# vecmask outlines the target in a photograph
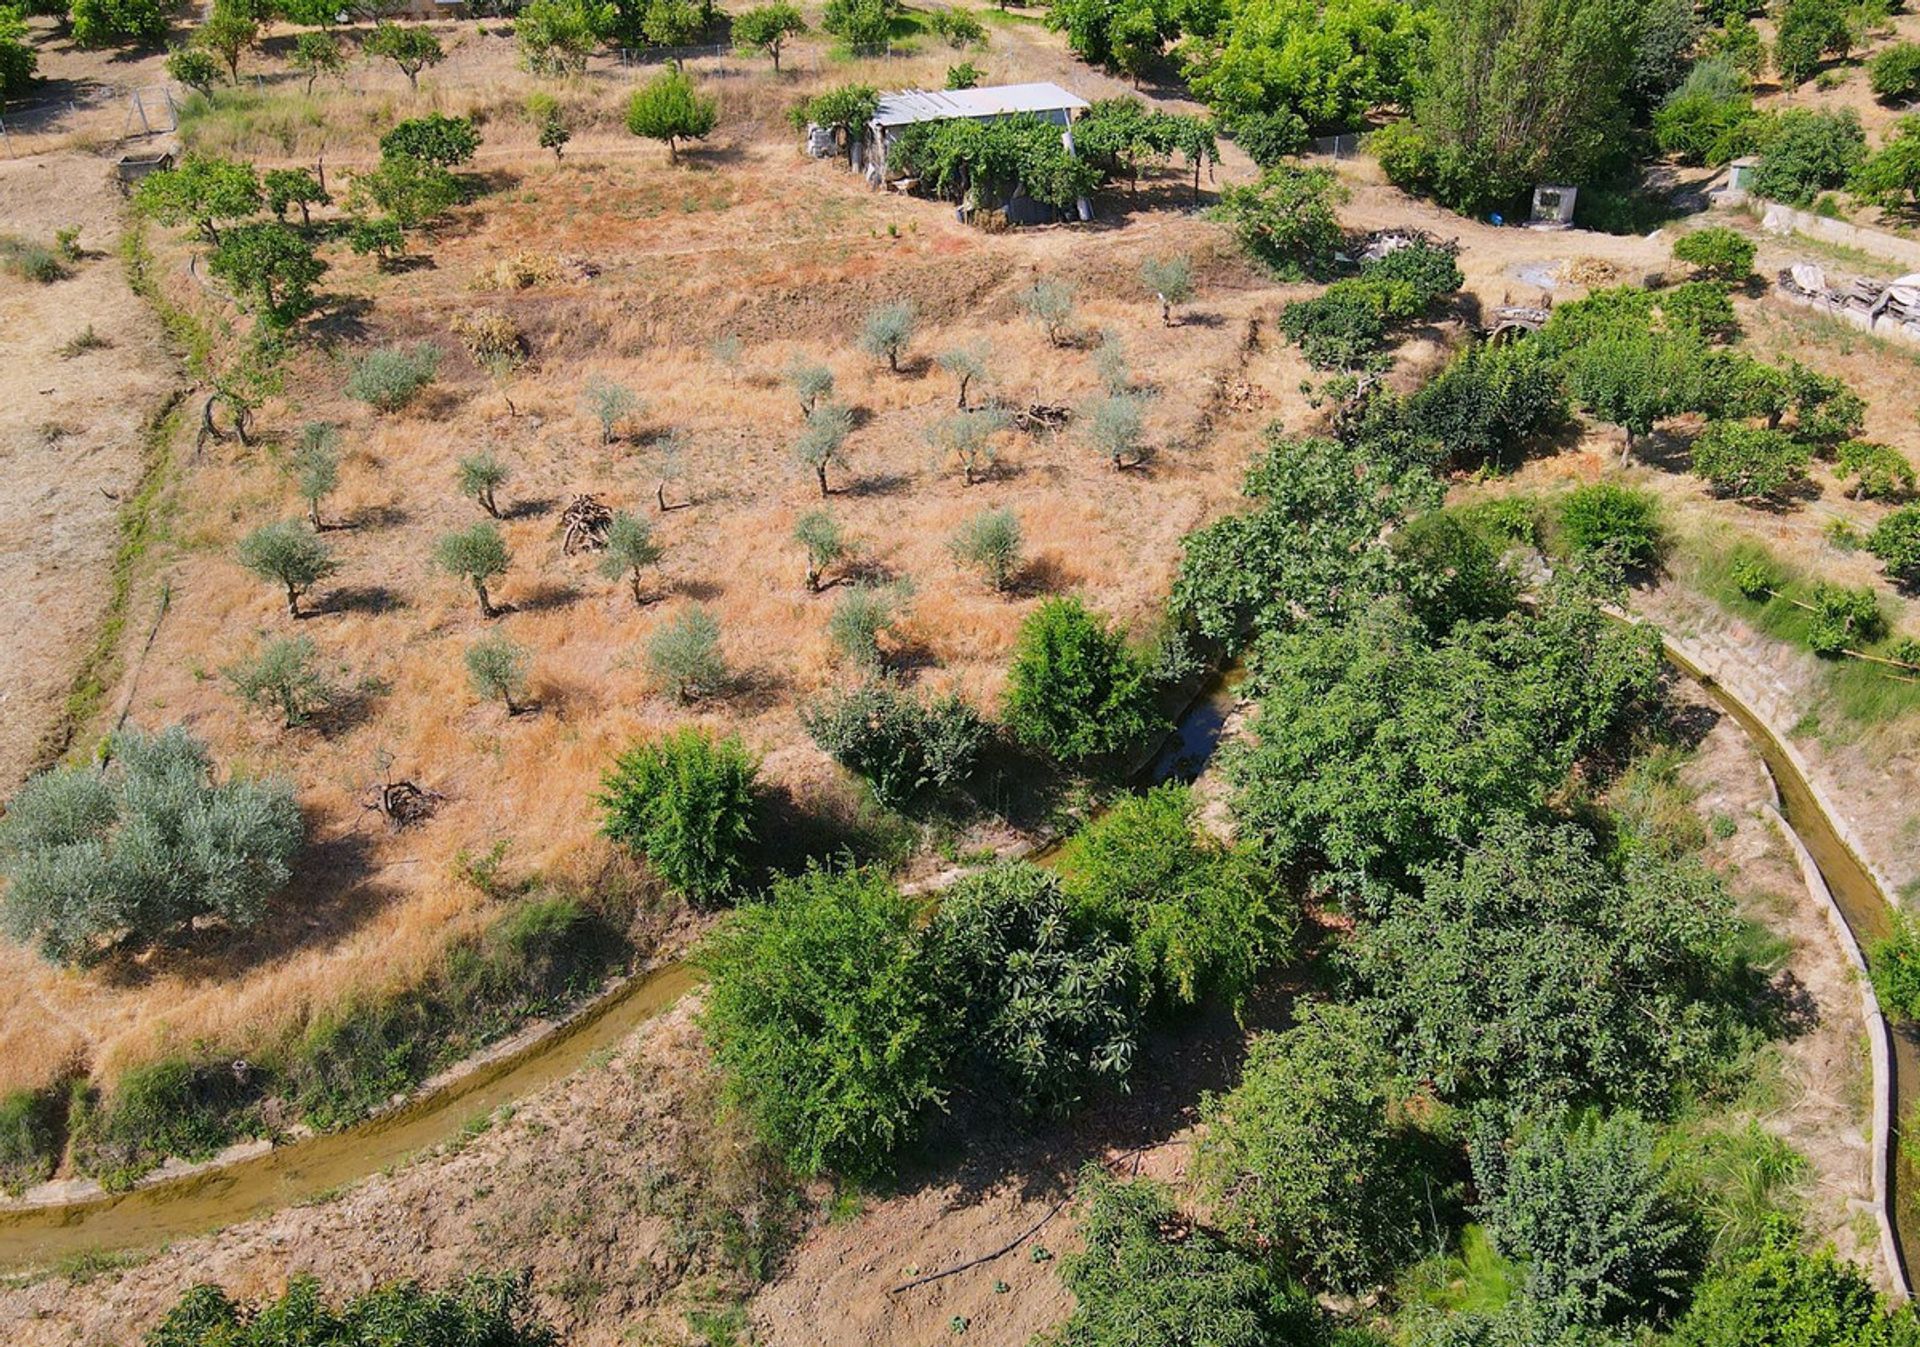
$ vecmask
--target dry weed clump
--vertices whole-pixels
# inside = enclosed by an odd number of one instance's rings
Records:
[[[1616,284],[1622,275],[1619,265],[1607,259],[1589,256],[1583,256],[1570,259],[1563,263],[1557,273],[1559,279],[1568,284],[1591,288],[1602,288]]]

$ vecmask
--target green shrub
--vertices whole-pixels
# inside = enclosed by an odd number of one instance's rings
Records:
[[[1753,241],[1737,230],[1716,226],[1693,231],[1682,236],[1673,246],[1674,259],[1692,265],[1698,274],[1708,279],[1732,282],[1744,281],[1751,273],[1756,247]]]
[[[1126,647],[1124,632],[1085,608],[1078,599],[1060,598],[1048,600],[1023,622],[1015,647],[1005,708],[1005,723],[1018,740],[1064,761],[1078,762],[1125,753],[1141,745],[1163,728],[1144,661]]]
[[[381,136],[379,144],[383,157],[407,157],[443,168],[449,168],[470,162],[479,147],[480,137],[473,120],[463,117],[449,117],[439,113],[432,113],[427,116],[401,121]]]
[[[1413,1253],[1421,1233],[1421,1209],[1406,1140],[1393,1117],[1396,1067],[1368,1019],[1351,1005],[1303,1001],[1295,1024],[1283,1032],[1257,1035],[1250,1043],[1239,1086],[1225,1095],[1205,1097],[1201,1112],[1206,1125],[1196,1161],[1205,1189],[1232,1224],[1260,1246],[1273,1250],[1290,1270],[1317,1287],[1346,1292],[1375,1284]]]
[[[603,833],[642,856],[672,887],[697,903],[717,902],[735,894],[746,874],[748,854],[754,845],[758,762],[735,736],[717,742],[696,728],[685,728],[622,754],[604,779],[596,800],[603,812]]]
[[[1256,184],[1224,186],[1215,212],[1237,236],[1245,251],[1280,278],[1293,280],[1322,277],[1330,270],[1342,233],[1333,208],[1346,199],[1347,191],[1329,169],[1281,165],[1265,170]]]
[[[1744,502],[1781,500],[1805,480],[1810,454],[1805,445],[1783,432],[1724,421],[1711,423],[1692,445],[1692,471],[1708,480],[1717,494]]]
[[[1920,1021],[1920,919],[1897,909],[1891,916],[1892,926],[1888,935],[1870,942],[1866,951],[1873,987],[1881,1006],[1888,1014],[1907,1021]]]
[[[1920,43],[1908,41],[1894,44],[1876,53],[1869,64],[1869,76],[1872,89],[1877,98],[1889,102],[1905,102],[1920,94]]]
[[[718,100],[699,94],[691,79],[675,68],[656,76],[633,93],[627,106],[625,120],[628,130],[636,136],[664,142],[669,150],[669,164],[676,163],[679,140],[702,140],[712,131],[718,120]]]
[[[0,267],[22,280],[42,284],[49,284],[64,278],[69,272],[53,248],[9,235],[0,235]]]
[[[1920,583],[1920,506],[1908,505],[1894,511],[1878,522],[1868,536],[1866,544],[1868,550],[1881,561],[1889,575],[1906,584]]]
[[[1264,1347],[1321,1342],[1325,1329],[1319,1307],[1275,1275],[1266,1262],[1238,1251],[1212,1230],[1187,1221],[1163,1186],[1148,1180],[1120,1181],[1095,1164],[1083,1170],[1077,1192],[1084,1251],[1065,1258],[1061,1275],[1076,1304],[1052,1341],[1059,1347]]]
[[[1251,112],[1234,116],[1231,125],[1232,138],[1262,170],[1271,168],[1304,149],[1309,139],[1309,127],[1298,114],[1286,109],[1273,112]]]
[[[1740,1263],[1713,1272],[1695,1287],[1691,1306],[1672,1336],[1673,1347],[1722,1347],[1735,1343],[1873,1344],[1908,1340],[1916,1329],[1911,1308],[1892,1312],[1861,1268],[1837,1258],[1830,1245],[1810,1254],[1803,1250],[1804,1236],[1791,1220],[1782,1216],[1771,1220],[1756,1252]]]
[[[1836,468],[1841,478],[1854,478],[1853,498],[1889,501],[1904,500],[1914,493],[1916,482],[1915,470],[1905,454],[1893,446],[1875,442],[1848,440],[1840,445],[1836,452]]]
[[[949,1046],[917,903],[903,896],[877,871],[814,871],[775,883],[770,897],[733,912],[702,945],[697,959],[709,976],[702,1021],[725,1081],[725,1098],[747,1118],[765,1143],[803,1176],[834,1173],[861,1180],[886,1172],[898,1148],[917,1134],[924,1111],[940,1103]]]
[[[1652,493],[1600,482],[1578,486],[1561,499],[1558,513],[1561,539],[1572,554],[1579,557],[1601,559],[1608,564],[1637,569],[1649,568],[1657,563],[1664,542],[1658,500]]]
[[[92,764],[61,766],[32,778],[14,795],[0,824],[0,873],[9,881],[0,902],[0,922],[14,939],[35,942],[51,960],[82,960],[113,944],[151,941],[183,931],[198,918],[217,917],[240,929],[260,921],[269,896],[288,881],[304,828],[291,786],[283,781],[214,780],[212,760],[203,744],[177,725],[157,735],[130,728],[110,737],[104,771]]]
[[[843,766],[867,781],[879,803],[891,808],[901,808],[922,797],[950,790],[964,782],[972,772],[989,729],[973,708],[954,692],[925,701],[887,681],[872,681],[852,690],[826,694],[801,711],[802,723],[817,744]]]
[[[1123,796],[1068,843],[1058,863],[1080,916],[1100,924],[1130,946],[1141,987],[1150,999],[1162,1005],[1190,1007],[1211,995],[1237,1002],[1249,992],[1261,969],[1288,951],[1298,926],[1298,914],[1284,902],[1283,890],[1246,851],[1217,842],[1197,826],[1196,803],[1188,787],[1170,782],[1141,795]]]
[[[1865,136],[1857,113],[1850,109],[1831,111],[1797,108],[1782,113],[1764,126],[1761,136],[1761,159],[1750,185],[1755,195],[1797,206],[1808,206],[1822,190],[1842,187],[1865,157]]]
[[[1417,432],[1439,443],[1456,466],[1476,467],[1484,463],[1512,461],[1534,439],[1566,419],[1567,397],[1551,357],[1537,342],[1514,342],[1500,345],[1474,344],[1463,349],[1438,376],[1429,381],[1407,400],[1407,413]]]
[[[1656,1130],[1633,1113],[1603,1117],[1590,1113],[1569,1122],[1553,1118],[1524,1125],[1511,1141],[1490,1125],[1478,1128],[1471,1151],[1479,1214],[1501,1254],[1526,1268],[1523,1290],[1547,1333],[1661,1321],[1683,1304],[1693,1272],[1693,1225],[1668,1192],[1668,1174],[1655,1154]]]
[[[0,1190],[16,1197],[24,1190],[51,1177],[59,1161],[61,1146],[59,1107],[59,1086],[41,1090],[19,1089],[0,1096]]]
[[[433,343],[422,341],[410,347],[391,345],[378,347],[350,361],[346,390],[348,396],[384,412],[398,411],[412,403],[437,375],[442,352]]]
[[[1031,1112],[1061,1115],[1071,1110],[1090,1087],[1123,1082],[1130,1071],[1137,1045],[1137,1002],[1127,950],[1102,931],[1077,925],[1055,874],[1014,860],[962,878],[944,892],[930,932],[943,1002],[985,1093]]]
[[[345,1347],[387,1347],[398,1342],[433,1347],[557,1347],[560,1339],[534,1314],[528,1282],[507,1274],[474,1277],[456,1291],[435,1292],[410,1281],[394,1282],[351,1297],[337,1309],[330,1308],[313,1278],[296,1277],[277,1300],[256,1304],[237,1304],[218,1286],[204,1283],[186,1291],[145,1339],[147,1347],[283,1347],[295,1343]]]

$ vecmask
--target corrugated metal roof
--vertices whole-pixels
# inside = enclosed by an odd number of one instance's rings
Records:
[[[1030,83],[952,91],[905,90],[881,95],[873,123],[886,127],[957,118],[978,118],[1021,113],[1038,113],[1061,110],[1085,110],[1090,103],[1052,83]]]

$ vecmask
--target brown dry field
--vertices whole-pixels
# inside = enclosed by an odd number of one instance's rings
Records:
[[[525,1101],[482,1133],[330,1197],[176,1245],[139,1264],[74,1283],[59,1277],[0,1291],[0,1337],[21,1347],[102,1347],[134,1340],[188,1283],[212,1280],[241,1295],[275,1294],[290,1276],[311,1273],[333,1288],[361,1288],[396,1278],[454,1279],[477,1265],[530,1268],[539,1306],[575,1347],[689,1342],[685,1311],[752,1291],[717,1263],[698,1214],[718,1203],[737,1203],[751,1223],[777,1222],[779,1188],[759,1185],[752,1149],[710,1122],[712,1079],[693,1015],[697,995],[636,1033],[614,1056]],[[894,1191],[869,1196],[855,1215],[827,1216],[824,1190],[802,1194],[793,1241],[770,1281],[746,1302],[756,1343],[925,1347],[952,1340],[952,1318],[968,1319],[967,1340],[1016,1347],[1072,1309],[1055,1261],[1034,1259],[1035,1246],[1057,1256],[1076,1247],[1073,1207],[1059,1205],[1084,1162],[1184,1186],[1201,1092],[1233,1083],[1246,1031],[1223,1013],[1149,1042],[1128,1095],[1102,1097],[1067,1126],[1028,1135],[993,1127],[935,1137]],[[1730,1114],[1728,1126],[1753,1120],[1807,1155],[1810,1167],[1798,1188],[1811,1228],[1886,1280],[1870,1227],[1865,1062],[1856,988],[1778,836],[1756,810],[1770,795],[1764,769],[1736,725],[1702,708],[1710,721],[1682,775],[1701,821],[1727,815],[1736,829],[1707,850],[1750,914],[1789,941],[1785,968],[1811,1003],[1808,1028],[1766,1060],[1773,1085],[1758,1112]],[[1039,1224],[1036,1234],[1006,1255],[925,1286],[895,1291],[902,1282],[996,1250]],[[1284,1025],[1290,996],[1283,979],[1249,1006],[1248,1028]]]
[[[795,707],[839,678],[823,628],[838,591],[808,597],[790,529],[820,498],[789,452],[800,416],[778,373],[799,355],[826,360],[860,418],[831,505],[857,539],[865,574],[911,578],[918,590],[895,659],[923,687],[957,687],[991,709],[1017,624],[1048,593],[1076,592],[1144,632],[1170,584],[1181,535],[1230,504],[1259,431],[1305,372],[1288,351],[1258,352],[1266,406],[1220,407],[1221,383],[1242,378],[1248,331],[1284,294],[1249,272],[1216,225],[1178,210],[1179,178],[1114,204],[1098,226],[989,236],[956,224],[947,206],[869,192],[853,174],[802,158],[779,116],[815,76],[719,79],[727,110],[720,133],[676,167],[629,138],[602,156],[589,130],[562,164],[520,150],[507,124],[490,122],[485,195],[419,246],[415,269],[387,275],[336,247],[326,288],[339,299],[261,419],[262,445],[178,443],[165,541],[133,602],[144,613],[163,585],[172,602],[151,646],[110,699],[141,725],[187,724],[230,770],[282,772],[298,782],[311,838],[295,883],[263,930],[221,945],[157,952],[86,973],[55,971],[18,946],[0,952],[0,1088],[42,1082],[78,1061],[108,1080],[128,1062],[182,1047],[240,1051],[326,1000],[414,977],[451,936],[485,917],[486,900],[454,876],[456,856],[510,838],[515,869],[564,879],[591,876],[604,858],[589,797],[614,753],[685,719],[740,733],[764,756],[766,777],[801,798],[845,793],[843,778],[800,731]],[[1090,349],[1053,349],[1013,305],[1017,290],[1044,274],[1076,287],[1080,332],[1117,331],[1149,400],[1150,467],[1116,474],[1077,435],[1032,439],[1008,433],[996,479],[967,489],[922,438],[954,394],[928,357],[961,345],[987,352],[992,392],[1010,402],[1084,403],[1098,386]],[[258,524],[299,514],[282,447],[310,419],[342,427],[343,487],[326,507],[341,568],[300,622],[231,559],[235,541]],[[666,434],[679,442],[687,507],[656,518],[666,557],[646,607],[558,546],[558,507],[577,491],[649,513]],[[219,671],[271,635],[310,636],[343,682],[389,689],[360,697],[352,713],[292,734],[237,705]],[[430,568],[432,540],[482,517],[452,486],[454,460],[485,446],[507,458],[515,477],[502,493],[515,566],[497,593],[508,612],[484,622],[466,588]],[[718,616],[735,689],[689,712],[649,690],[642,651],[651,631],[696,601]],[[383,341],[425,339],[448,352],[438,386],[416,409],[379,417],[341,395],[344,354]],[[1011,599],[989,593],[946,554],[958,523],[989,505],[1013,508],[1028,538],[1031,580]],[[485,630],[502,630],[534,651],[535,714],[509,719],[467,691],[461,651]],[[447,334],[451,317],[483,302],[508,312],[526,333],[534,360],[511,389],[517,416]],[[363,808],[381,756],[448,799],[430,826],[391,836]],[[912,299],[924,329],[904,375],[853,350],[860,319],[878,303]],[[1195,255],[1203,294],[1180,325],[1164,329],[1136,274],[1144,256],[1179,251]],[[646,403],[629,436],[607,448],[579,404],[582,385],[594,375],[631,385]],[[154,230],[162,287],[213,325],[244,324],[186,273],[190,243]],[[511,291],[483,289],[500,260],[523,252],[568,259],[583,278]],[[744,342],[737,370],[723,369],[707,350],[722,335]],[[939,68],[892,61],[884,71],[914,81]],[[431,84],[420,103],[449,105]]]

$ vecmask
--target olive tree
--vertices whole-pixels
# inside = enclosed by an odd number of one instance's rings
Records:
[[[616,512],[610,521],[605,540],[605,550],[599,562],[599,569],[606,578],[613,580],[627,579],[636,606],[644,606],[646,598],[643,588],[643,571],[659,562],[663,550],[654,539],[651,525],[645,520],[626,512]]]
[[[839,521],[829,511],[817,510],[804,514],[796,523],[793,536],[806,552],[806,587],[811,594],[820,591],[823,571],[847,554],[849,545]]]
[[[992,471],[996,458],[995,437],[1011,423],[1008,414],[997,406],[987,405],[975,409],[954,411],[942,417],[927,429],[927,439],[944,460],[957,464],[961,470],[965,484],[970,486],[983,479]]]
[[[489,449],[478,453],[461,457],[456,464],[455,477],[457,488],[462,495],[472,497],[489,516],[498,519],[500,515],[495,493],[509,478],[510,472],[506,464]]]
[[[1147,452],[1144,443],[1143,408],[1138,396],[1125,393],[1112,393],[1096,401],[1084,416],[1089,441],[1094,449],[1117,470],[1136,468],[1146,462]]]
[[[7,881],[0,903],[0,921],[12,937],[37,944],[46,957],[58,961],[82,961],[116,944],[159,939],[187,929],[200,917],[216,917],[235,927],[252,926],[264,915],[267,898],[286,883],[304,831],[291,785],[276,780],[216,779],[208,750],[180,726],[155,734],[129,727],[108,739],[103,769],[89,762],[62,766],[32,778],[13,796],[0,820],[0,873]]]
[[[794,456],[800,463],[814,472],[822,498],[829,495],[828,468],[840,460],[846,440],[852,429],[851,411],[838,403],[824,402],[816,404],[794,445]]]
[[[911,586],[897,581],[890,585],[857,584],[848,588],[835,605],[828,622],[828,635],[843,657],[869,670],[878,669],[882,662],[881,638],[895,631],[912,597]]]
[[[970,385],[976,382],[985,382],[987,375],[985,361],[979,352],[970,349],[961,348],[942,353],[936,360],[939,367],[954,377],[957,385],[956,408],[961,411],[969,410],[968,394]]]
[[[603,446],[614,443],[621,424],[641,411],[643,406],[641,399],[629,387],[597,375],[589,378],[583,387],[581,398],[583,406],[600,426]]]
[[[484,698],[501,700],[509,717],[518,715],[523,708],[519,700],[525,693],[528,685],[529,651],[503,633],[494,633],[482,637],[468,646],[463,655],[470,684],[478,695]]]
[[[1016,303],[1031,320],[1043,328],[1050,344],[1056,347],[1062,346],[1075,308],[1072,288],[1062,281],[1043,278],[1034,282],[1016,297]]]
[[[971,517],[954,535],[949,543],[949,550],[957,561],[978,571],[995,591],[1004,592],[1009,588],[1022,563],[1022,536],[1018,519],[1009,508],[985,510]]]
[[[859,339],[860,350],[876,358],[885,358],[892,373],[900,373],[900,361],[910,347],[917,325],[915,310],[911,303],[902,301],[885,304],[872,311],[864,321]]]
[[[280,714],[284,728],[292,729],[304,724],[335,703],[340,693],[319,666],[316,645],[307,637],[279,637],[268,640],[253,657],[238,661],[222,671],[231,689],[253,708],[271,707]]]
[[[437,541],[434,550],[434,562],[448,574],[468,581],[474,589],[482,615],[488,618],[498,616],[488,590],[489,583],[504,575],[511,564],[512,556],[498,527],[490,522],[479,522],[468,528],[444,535]]]
[[[1174,326],[1172,312],[1175,307],[1187,303],[1194,295],[1194,285],[1191,259],[1182,253],[1162,258],[1151,257],[1143,261],[1140,272],[1143,285],[1159,302],[1164,326]]]
[[[660,625],[648,640],[645,654],[654,683],[680,703],[689,703],[722,690],[728,673],[719,645],[720,629],[718,622],[704,607],[691,604]]]
[[[261,579],[282,586],[285,591],[289,616],[301,617],[300,600],[303,593],[338,569],[331,551],[308,531],[292,521],[279,521],[258,528],[242,539],[236,553],[242,565]]]
[[[830,369],[823,365],[796,358],[785,372],[784,379],[799,401],[803,418],[810,418],[823,399],[829,398],[834,390],[834,377]]]
[[[338,431],[331,423],[313,422],[303,426],[290,461],[299,495],[307,507],[309,522],[316,533],[328,527],[321,520],[320,507],[323,500],[337,488],[339,477]]]

